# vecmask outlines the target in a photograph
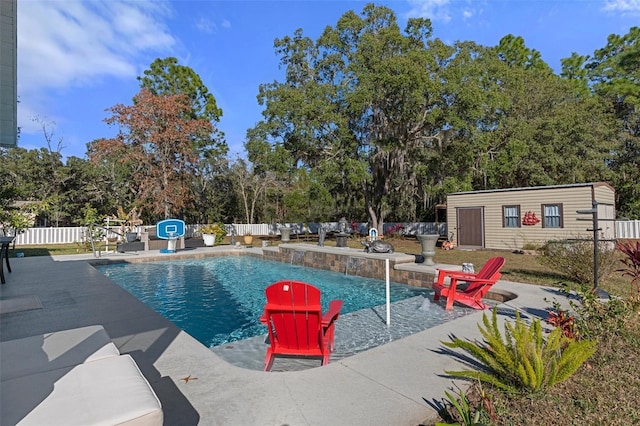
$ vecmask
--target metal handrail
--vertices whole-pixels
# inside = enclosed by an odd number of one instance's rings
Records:
[[[96,253],[96,247],[94,238],[94,229],[99,228],[104,230],[115,234],[122,238],[124,238],[123,234],[112,229],[108,227],[103,226],[93,223],[88,226],[89,235],[89,239],[91,244],[91,248],[94,256],[96,258],[100,257],[100,253],[99,248]],[[108,242],[107,245],[108,248]]]

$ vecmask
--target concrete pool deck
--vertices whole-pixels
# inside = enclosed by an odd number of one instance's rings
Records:
[[[425,419],[438,417],[430,404],[443,400],[444,391],[452,387],[452,379],[444,375],[444,370],[457,370],[465,368],[461,361],[445,351],[440,343],[451,335],[473,339],[480,337],[477,327],[483,313],[479,311],[453,321],[331,363],[327,366],[299,371],[268,373],[237,367],[227,362],[94,269],[88,262],[96,260],[90,255],[11,258],[12,273],[6,273],[7,283],[0,287],[0,297],[10,309],[0,315],[0,340],[5,341],[60,330],[96,324],[102,324],[120,351],[133,357],[161,401],[167,425],[417,425]],[[544,299],[564,300],[558,289],[501,281],[493,287],[517,294],[518,298],[498,305],[501,318],[510,318],[516,310],[529,317],[545,317],[550,304]],[[137,254],[110,254],[104,258],[119,259],[170,256],[151,251]],[[193,249],[194,255],[233,250],[227,247]],[[12,409],[4,405],[0,395],[0,410]],[[261,249],[246,249],[260,253]]]

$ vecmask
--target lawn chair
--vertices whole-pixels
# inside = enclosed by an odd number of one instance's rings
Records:
[[[334,323],[338,318],[342,304],[341,300],[331,301],[328,312],[323,315],[320,301],[321,297],[320,290],[309,284],[297,281],[279,281],[269,286],[266,290],[267,303],[260,321],[268,327],[270,346],[267,350],[265,361],[265,372],[270,370],[275,356],[280,355],[299,357],[317,357],[322,359],[321,365],[327,364],[334,344]]]
[[[502,257],[495,257],[488,260],[482,268],[477,274],[448,270],[439,270],[437,282],[434,283],[433,288],[435,292],[434,297],[434,301],[438,301],[441,297],[446,297],[446,302],[445,309],[452,309],[454,301],[475,309],[485,309],[489,307],[481,301],[491,287],[501,276],[500,271],[506,260]],[[468,283],[466,287],[462,289],[457,288],[459,282]],[[446,277],[450,277],[450,282],[448,288],[444,283]]]

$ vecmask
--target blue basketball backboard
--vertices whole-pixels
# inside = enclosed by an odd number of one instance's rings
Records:
[[[161,221],[157,223],[156,228],[156,236],[161,239],[170,239],[177,238],[181,237],[185,235],[185,222],[179,219],[167,219]]]

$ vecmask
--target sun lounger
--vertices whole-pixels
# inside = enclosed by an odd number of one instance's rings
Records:
[[[162,425],[163,416],[159,400],[129,354],[104,358],[69,367],[38,373],[0,382],[0,390],[3,400],[3,408],[0,418],[1,425],[106,425]]]
[[[0,380],[6,380],[31,374],[72,366],[110,356],[119,356],[119,352],[102,326],[96,325],[61,331],[9,341],[0,342]]]
[[[155,425],[163,425],[163,414],[160,402],[135,362],[129,355],[121,355],[101,325],[67,330],[0,343],[0,370],[1,374],[0,393],[2,400],[0,415],[0,424],[7,425]]]

